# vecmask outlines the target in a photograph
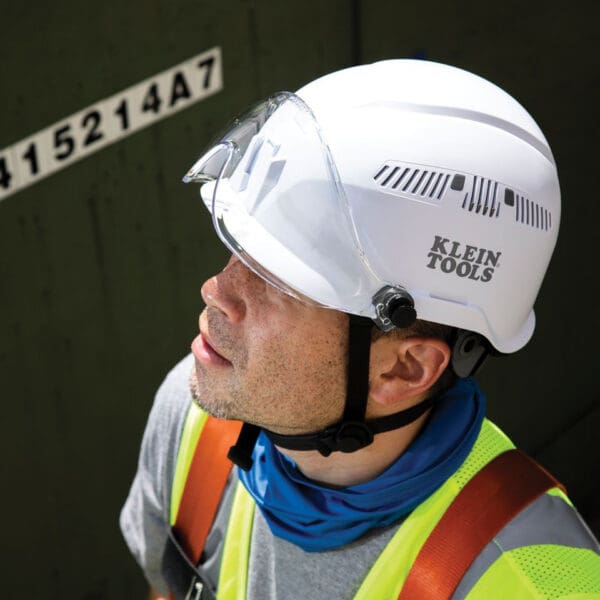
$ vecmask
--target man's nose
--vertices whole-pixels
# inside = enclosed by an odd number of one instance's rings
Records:
[[[217,309],[225,315],[233,323],[239,322],[244,318],[246,311],[246,292],[254,275],[237,257],[232,256],[222,271],[209,279],[202,285],[201,295],[206,305]]]

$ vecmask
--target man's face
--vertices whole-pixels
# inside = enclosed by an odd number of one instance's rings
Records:
[[[192,392],[197,401],[209,412],[219,417],[243,420],[280,433],[305,433],[320,429],[339,420],[342,414],[345,399],[348,319],[343,313],[302,303],[279,291],[260,278],[233,256],[224,270],[204,283],[201,294],[207,306],[199,318],[200,335],[191,344],[196,364],[191,381]]]

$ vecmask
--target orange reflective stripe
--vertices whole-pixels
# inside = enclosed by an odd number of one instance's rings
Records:
[[[175,524],[173,529],[182,547],[191,561],[196,565],[199,561],[211,525],[213,521],[233,464],[227,458],[227,452],[239,434],[242,423],[237,421],[228,421],[208,416],[195,449],[180,503]]]
[[[464,487],[446,511],[421,548],[397,600],[420,600],[424,598],[449,599],[473,561],[500,530],[525,507],[546,491],[555,487],[564,488],[535,461],[519,450],[513,449],[500,454],[476,474]]]

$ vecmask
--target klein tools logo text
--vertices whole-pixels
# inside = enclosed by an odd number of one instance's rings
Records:
[[[499,266],[499,259],[502,253],[500,252],[461,243],[457,241],[452,241],[442,236],[436,235],[428,256],[429,260],[427,267],[433,269],[439,269],[445,273],[454,273],[460,277],[466,277],[475,281],[487,282],[491,280],[495,269]]]

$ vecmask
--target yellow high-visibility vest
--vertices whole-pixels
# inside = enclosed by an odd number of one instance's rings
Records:
[[[469,600],[480,600],[540,598],[600,599],[600,555],[588,548],[551,544],[524,545],[502,553],[481,575],[465,597]],[[396,600],[420,550],[434,528],[465,484],[493,458],[514,446],[507,436],[489,420],[485,419],[475,444],[463,464],[440,488],[413,510],[403,522],[374,563],[353,600]],[[248,569],[255,505],[254,500],[238,480],[225,537],[217,592],[218,600],[245,600],[248,577]],[[179,504],[195,448],[207,416],[194,404],[185,422],[175,473],[171,502],[171,526],[175,523]],[[553,488],[546,493],[559,497],[572,509],[571,500],[558,488]]]

